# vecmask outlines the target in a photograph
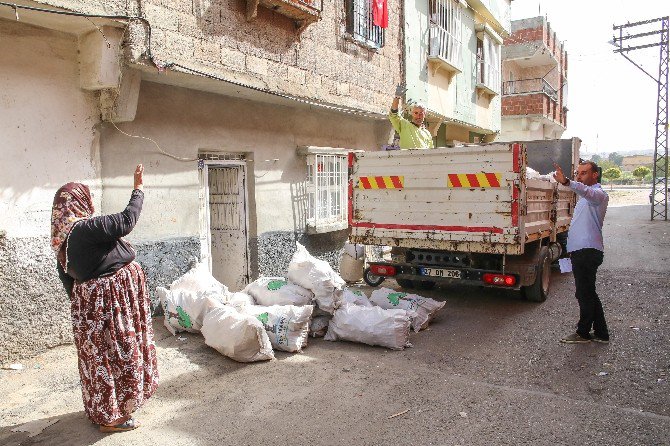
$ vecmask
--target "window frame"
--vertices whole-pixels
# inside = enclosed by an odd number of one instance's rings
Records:
[[[384,47],[385,43],[385,29],[373,24],[373,18],[371,4],[370,0],[345,0],[346,35],[355,42],[367,48],[378,50]]]
[[[477,36],[476,73],[476,87],[484,90],[491,95],[500,95],[502,91],[502,39],[488,24],[484,24],[476,26]]]
[[[347,229],[349,224],[348,193],[349,180],[348,161],[350,151],[345,149],[310,147],[298,147],[298,153],[306,158],[306,170],[305,193],[306,197],[305,216],[305,225],[307,233],[324,233]]]

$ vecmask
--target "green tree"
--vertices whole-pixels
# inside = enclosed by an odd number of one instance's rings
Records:
[[[600,165],[601,162],[603,158],[599,154],[595,154],[591,157],[591,161],[592,161]]]
[[[645,166],[638,166],[638,167],[634,169],[632,173],[634,177],[638,179],[638,180],[642,180],[645,177],[650,173],[651,173],[651,169]]]
[[[617,178],[621,177],[621,170],[615,167],[611,167],[606,170],[605,169],[602,175],[605,179],[609,180],[610,186],[610,190],[612,190],[612,181]]]
[[[608,155],[608,160],[620,167],[621,167],[623,160],[623,155],[619,155],[617,152],[613,152]]]

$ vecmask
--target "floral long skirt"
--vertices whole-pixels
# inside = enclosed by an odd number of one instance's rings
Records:
[[[110,276],[102,277],[75,284],[72,295],[71,310],[75,345],[78,352],[78,362],[85,412],[93,423],[111,425],[128,416],[141,406],[157,390],[159,379],[150,308],[143,270],[137,262],[132,262]]]

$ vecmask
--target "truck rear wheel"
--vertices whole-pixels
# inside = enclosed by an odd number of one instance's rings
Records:
[[[366,267],[364,271],[363,278],[366,284],[370,286],[375,287],[379,286],[385,280],[385,276],[379,276],[372,273],[370,267]]]
[[[537,302],[543,302],[548,298],[551,272],[551,265],[548,248],[544,245],[540,251],[538,262],[536,269],[536,274],[535,281],[532,285],[523,287],[522,292],[525,298],[530,301]]]

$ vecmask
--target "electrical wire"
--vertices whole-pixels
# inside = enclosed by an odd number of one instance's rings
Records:
[[[191,158],[179,157],[175,155],[169,153],[163,150],[157,142],[151,138],[143,136],[130,134],[120,129],[119,128],[114,121],[110,117],[110,121],[115,128],[121,133],[129,137],[134,138],[138,138],[147,140],[152,142],[156,146],[160,153],[164,154],[164,155],[174,159],[178,161],[183,161],[187,162],[198,161],[198,158]]]

